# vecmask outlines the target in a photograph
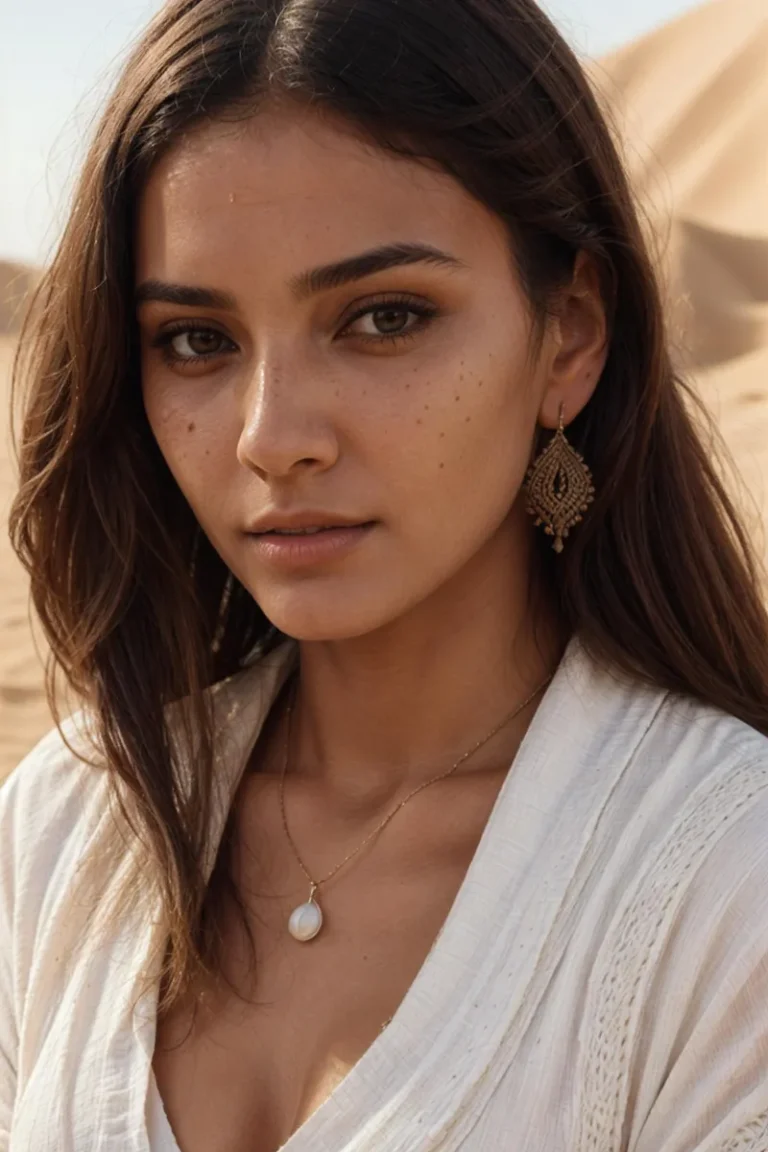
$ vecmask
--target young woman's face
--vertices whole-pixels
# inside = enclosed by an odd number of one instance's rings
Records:
[[[520,495],[547,377],[546,354],[531,361],[531,320],[502,223],[446,175],[376,149],[335,121],[310,111],[273,109],[239,125],[211,125],[191,135],[155,168],[139,205],[136,266],[144,402],[152,429],[167,463],[213,546],[277,627],[301,640],[359,636],[391,622],[425,601],[487,555],[519,556],[524,565],[532,527]],[[257,534],[270,520],[287,525],[306,514],[316,528],[340,520],[367,527],[295,537]]]

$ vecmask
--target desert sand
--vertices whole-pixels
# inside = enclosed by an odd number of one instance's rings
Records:
[[[4,588],[0,612],[0,780],[51,725],[51,718],[45,700],[39,636],[36,645],[31,624],[26,575],[12,552],[4,529],[0,539],[0,582]],[[4,525],[15,485],[15,477],[6,422],[0,442],[0,516]],[[0,400],[7,412],[7,384],[14,343],[8,336],[0,336]]]
[[[763,557],[768,555],[763,527],[768,506],[768,8],[764,0],[714,0],[592,66],[593,78],[623,140],[623,153],[641,201],[665,275],[673,333],[681,367],[693,379],[714,415],[745,484],[744,504]]]
[[[594,81],[616,125],[664,273],[669,302],[669,314],[680,364],[696,383],[715,417],[745,482],[742,496],[761,551],[766,547],[761,527],[768,514],[768,115],[768,10],[764,0],[714,0],[591,66]],[[26,579],[3,533],[0,537],[0,580],[4,589],[0,621],[0,779],[52,724],[43,689],[42,668],[29,622]],[[24,270],[0,264],[0,402],[7,413],[8,375],[13,346],[14,308],[9,300],[24,286]],[[6,432],[0,442],[0,517],[5,518],[14,485],[13,463]]]

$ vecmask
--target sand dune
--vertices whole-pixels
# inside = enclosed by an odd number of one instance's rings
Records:
[[[622,136],[625,157],[646,212],[667,277],[671,319],[682,364],[697,381],[718,422],[759,511],[768,511],[768,7],[764,0],[714,0],[592,66],[594,80]],[[762,522],[753,518],[754,532],[762,534]]]
[[[716,416],[755,503],[751,525],[759,533],[768,508],[768,69],[768,8],[764,0],[714,0],[592,66],[594,80],[622,138],[624,151],[665,273],[671,322],[680,360],[695,379]],[[0,619],[0,778],[51,724],[42,689],[42,673],[28,621],[25,577],[3,536],[0,540],[0,576],[5,591]],[[6,387],[19,299],[34,280],[34,273],[18,266],[0,264],[0,401],[7,410]],[[15,480],[6,435],[0,459],[0,516],[5,516]]]

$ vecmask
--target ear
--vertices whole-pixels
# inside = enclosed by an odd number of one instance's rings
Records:
[[[558,294],[553,310],[549,362],[546,368],[547,377],[540,407],[538,422],[544,428],[557,428],[561,404],[565,426],[578,415],[591,397],[604,368],[608,352],[607,325],[597,266],[593,258],[583,251],[578,254],[571,283]]]

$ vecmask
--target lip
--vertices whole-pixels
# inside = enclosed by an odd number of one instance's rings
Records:
[[[343,516],[333,512],[307,508],[306,509],[281,512],[276,509],[260,517],[249,525],[247,529],[250,533],[256,534],[269,533],[277,529],[297,529],[318,527],[358,527],[362,522],[348,516]]]
[[[361,543],[376,526],[376,521],[358,525],[333,526],[315,534],[282,536],[270,532],[248,534],[261,560],[275,566],[289,568],[306,567],[346,555]]]

